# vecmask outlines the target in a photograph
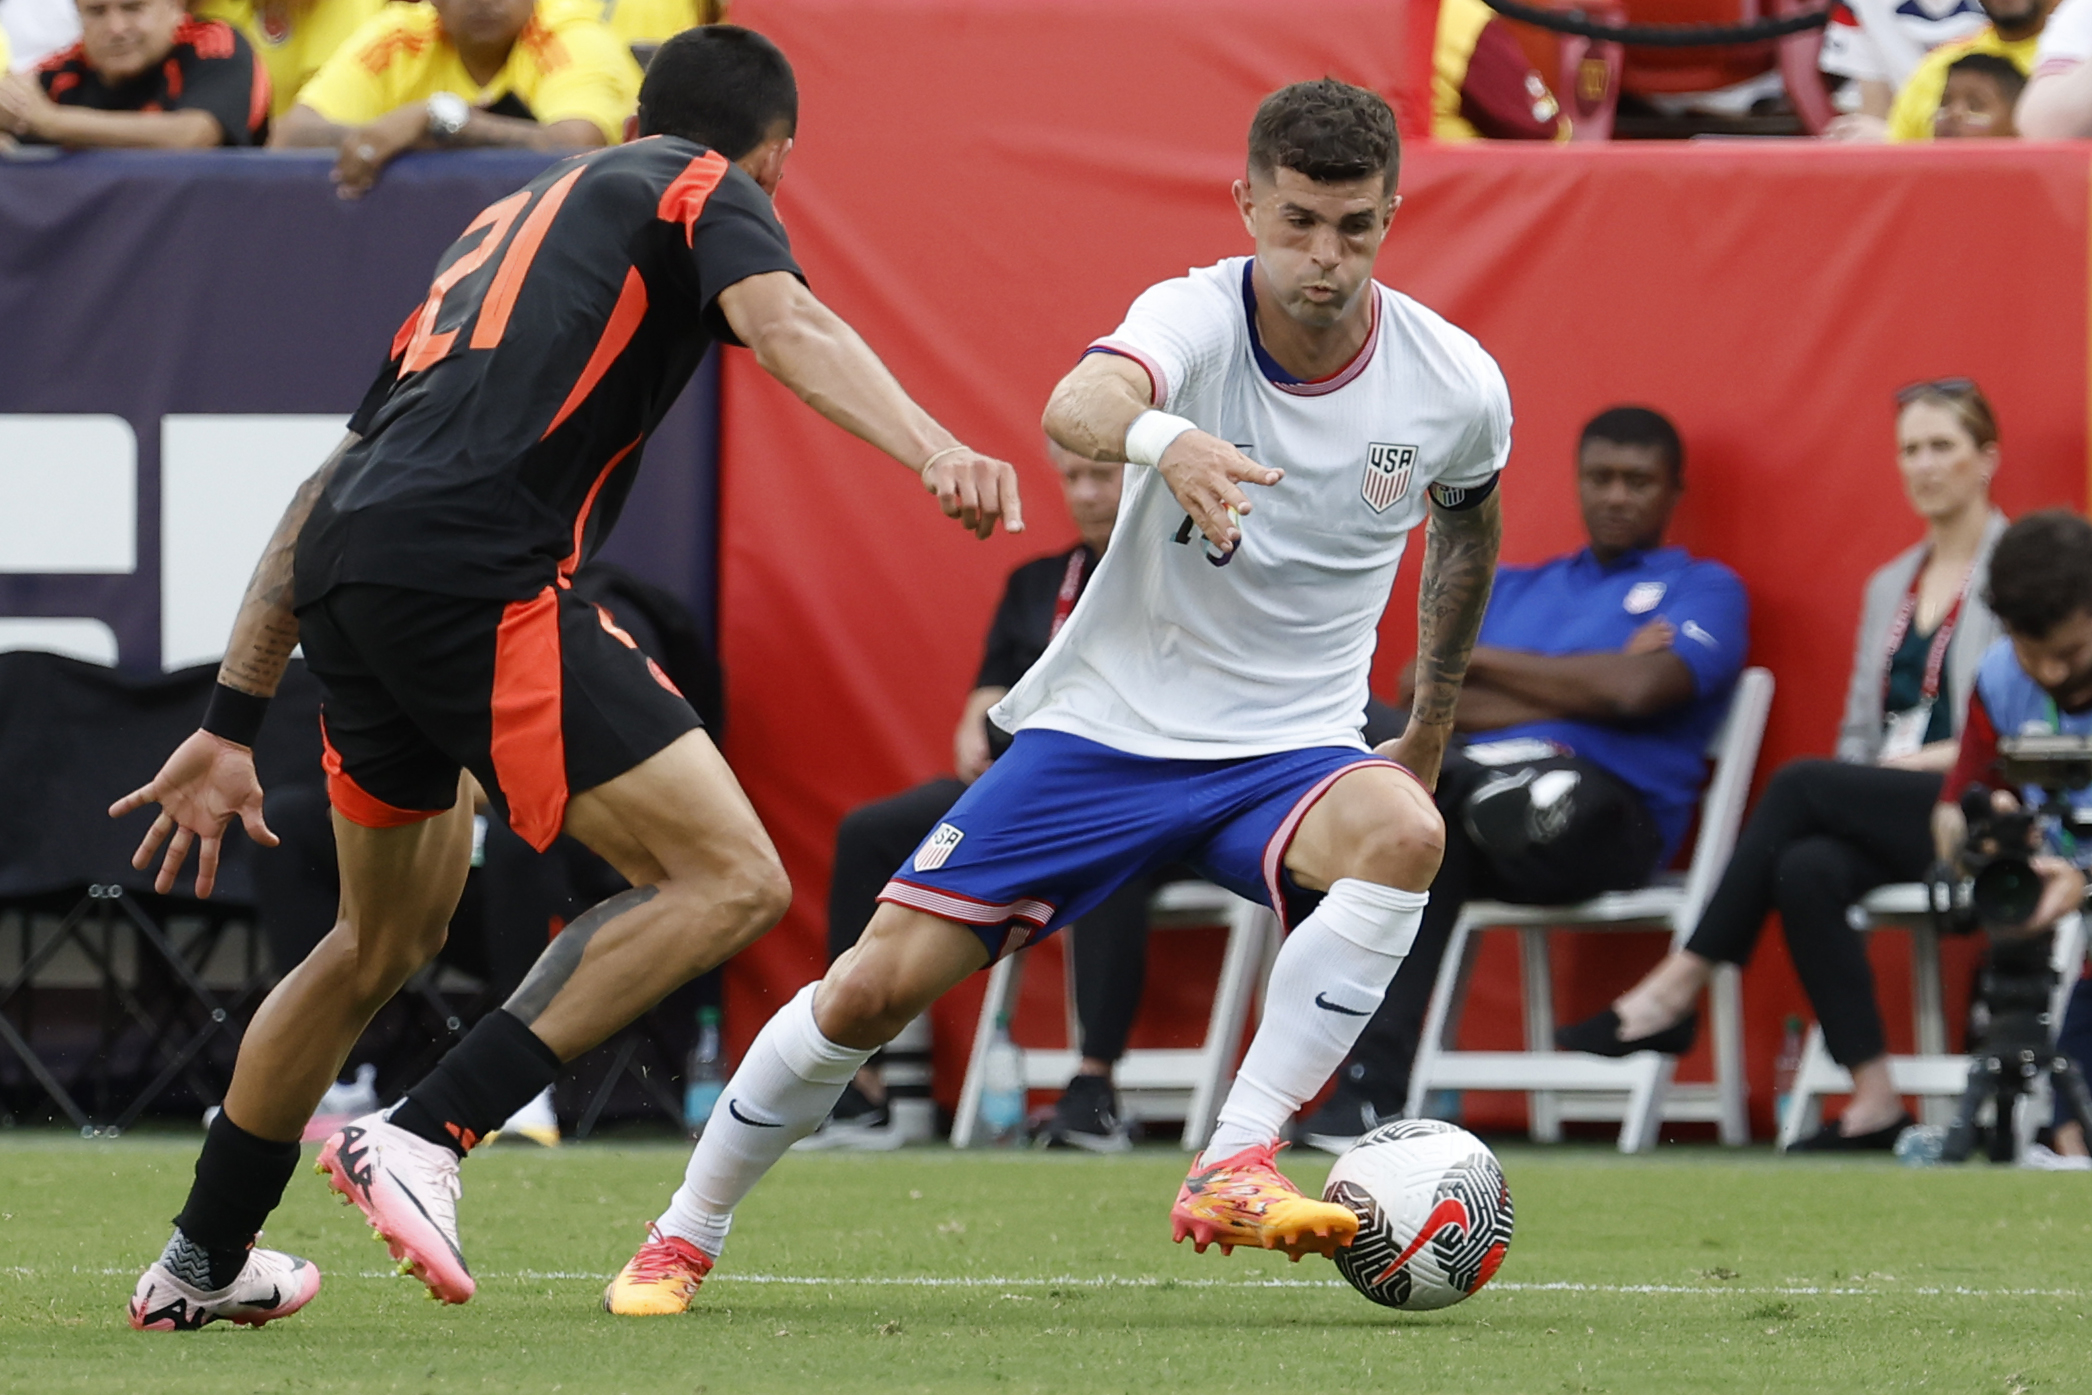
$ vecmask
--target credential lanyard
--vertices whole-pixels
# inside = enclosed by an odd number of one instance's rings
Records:
[[[1920,689],[1920,702],[1929,704],[1937,699],[1948,649],[1965,599],[1967,586],[1974,567],[1972,563],[1958,586],[1954,602],[1936,629],[1929,649]],[[1889,632],[1883,670],[1883,686],[1886,693],[1889,670],[1914,621],[1925,562],[1921,561]]]

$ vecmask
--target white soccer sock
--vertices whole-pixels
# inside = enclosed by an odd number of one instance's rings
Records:
[[[1249,1147],[1276,1141],[1285,1123],[1319,1090],[1348,1053],[1376,1009],[1415,938],[1428,896],[1346,877],[1334,883],[1318,908],[1289,934],[1274,964],[1262,1020],[1221,1110],[1205,1156],[1219,1160]]]
[[[808,984],[763,1027],[727,1085],[688,1162],[685,1178],[657,1223],[663,1233],[683,1238],[716,1259],[723,1247],[735,1207],[793,1143],[811,1133],[829,1113],[848,1081],[874,1052],[838,1046],[821,1034],[812,1011],[816,985]]]

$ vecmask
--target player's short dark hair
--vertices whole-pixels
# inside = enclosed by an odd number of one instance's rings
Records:
[[[2092,523],[2063,509],[2049,509],[2027,515],[2011,525],[2000,538],[1992,557],[1986,602],[2007,630],[2033,640],[2043,640],[2062,622],[2082,612],[2092,612]]]
[[[1602,440],[1616,445],[1657,450],[1669,470],[1673,483],[1682,483],[1684,452],[1682,441],[1673,423],[1661,413],[1647,407],[1624,405],[1610,408],[1598,414],[1585,425],[1579,439],[1579,455],[1584,445],[1594,440]]]
[[[1280,168],[1291,169],[1319,183],[1347,182],[1380,173],[1388,190],[1394,189],[1399,176],[1400,144],[1394,116],[1386,101],[1375,92],[1330,78],[1292,84],[1266,97],[1255,114],[1249,134],[1248,162],[1251,173],[1270,177]]]
[[[1987,77],[1994,82],[2006,105],[2015,105],[2027,82],[2027,76],[2011,61],[1999,55],[1987,53],[1970,53],[1956,60],[1947,67],[1948,76],[1958,71]]]
[[[708,25],[679,32],[661,45],[648,67],[638,98],[639,134],[679,136],[710,148],[736,161],[782,129],[788,136],[797,130],[798,92],[791,64],[773,41],[751,30],[731,25]]]

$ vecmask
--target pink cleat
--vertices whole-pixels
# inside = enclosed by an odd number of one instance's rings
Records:
[[[413,1274],[428,1286],[432,1297],[454,1305],[468,1301],[476,1289],[457,1240],[458,1158],[450,1149],[414,1136],[375,1113],[360,1117],[329,1138],[321,1150],[315,1170],[328,1176],[330,1188],[361,1210],[404,1272]]]

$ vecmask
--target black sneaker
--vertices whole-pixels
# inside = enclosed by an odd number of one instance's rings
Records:
[[[1117,1093],[1109,1077],[1079,1074],[1072,1079],[1053,1109],[1053,1115],[1039,1136],[1039,1147],[1077,1147],[1094,1153],[1123,1153],[1132,1147],[1130,1132],[1119,1116]]]
[[[1400,1117],[1400,1108],[1379,1109],[1352,1081],[1343,1080],[1320,1107],[1296,1124],[1297,1139],[1307,1146],[1334,1154],[1341,1154],[1349,1150],[1362,1134]]]
[[[904,1141],[899,1131],[892,1127],[889,1110],[884,1102],[873,1103],[853,1082],[847,1085],[830,1114],[814,1133],[792,1145],[794,1151],[848,1150],[853,1151],[885,1151],[901,1147]]]

